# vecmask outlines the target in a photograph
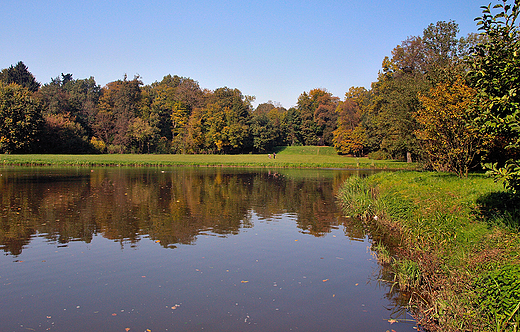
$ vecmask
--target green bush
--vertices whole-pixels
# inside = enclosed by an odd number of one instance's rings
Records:
[[[507,265],[498,270],[493,271],[478,279],[475,286],[478,297],[477,303],[480,311],[492,321],[495,322],[496,331],[504,331],[509,328],[514,330],[517,329],[520,323],[520,266],[516,265]]]

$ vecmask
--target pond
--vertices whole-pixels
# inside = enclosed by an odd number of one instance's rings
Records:
[[[0,247],[4,254],[0,258],[0,323],[3,331],[362,331],[415,331],[409,314],[399,306],[399,297],[389,283],[380,281],[382,271],[370,249],[371,237],[360,220],[344,217],[334,198],[340,185],[352,172],[341,170],[258,169],[173,167],[169,168],[84,168],[28,167],[0,169]]]

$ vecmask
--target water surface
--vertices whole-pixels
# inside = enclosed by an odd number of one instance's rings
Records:
[[[383,331],[413,331],[413,325],[394,321],[411,318],[404,312],[398,313],[397,298],[387,283],[377,281],[382,270],[370,253],[370,236],[361,222],[343,217],[335,201],[335,194],[340,184],[353,173],[340,170],[260,170],[233,168],[4,168],[0,170],[0,249],[5,253],[0,258],[0,331]]]

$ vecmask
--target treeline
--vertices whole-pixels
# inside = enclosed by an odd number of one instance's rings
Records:
[[[483,16],[476,19],[482,33],[459,37],[458,25],[454,21],[430,24],[420,36],[411,36],[393,49],[390,56],[384,59],[378,77],[369,90],[361,87],[351,87],[342,100],[324,89],[314,89],[301,94],[295,107],[286,109],[271,102],[252,107],[254,97],[243,95],[240,90],[223,87],[212,91],[202,88],[191,78],[167,75],[161,81],[144,86],[139,77],[124,78],[100,87],[93,79],[74,79],[71,74],[64,74],[41,86],[22,62],[1,71],[0,80],[4,82],[0,91],[2,127],[0,131],[0,151],[6,153],[24,152],[53,153],[265,153],[280,145],[333,145],[340,154],[366,155],[378,159],[397,159],[422,162],[426,168],[454,172],[462,176],[483,161],[497,162],[496,171],[509,160],[519,160],[519,48],[519,30],[515,22],[519,12],[517,0],[513,6],[503,0],[494,7],[483,7]],[[509,175],[520,171],[517,164],[508,162]]]

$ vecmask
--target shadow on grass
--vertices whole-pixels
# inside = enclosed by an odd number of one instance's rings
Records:
[[[507,192],[491,192],[478,198],[476,202],[478,205],[478,213],[479,217],[490,225],[490,226],[499,225],[505,226],[516,231],[520,231],[520,195]]]

